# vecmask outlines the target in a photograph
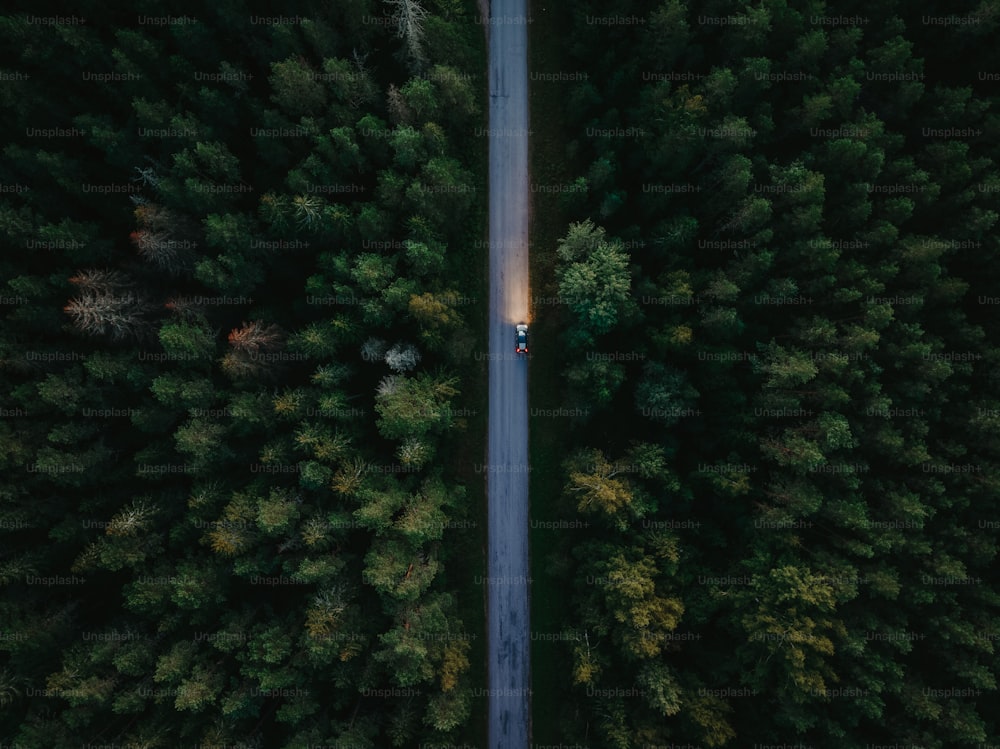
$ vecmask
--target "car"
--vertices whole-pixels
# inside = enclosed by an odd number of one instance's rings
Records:
[[[516,325],[516,353],[528,353],[528,326],[523,323]]]

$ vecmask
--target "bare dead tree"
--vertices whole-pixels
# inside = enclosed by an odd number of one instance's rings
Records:
[[[262,321],[253,321],[231,331],[228,338],[232,350],[224,356],[221,365],[226,373],[236,379],[247,379],[268,374],[273,371],[273,355],[284,348],[284,333],[278,325],[266,324]]]
[[[137,229],[130,234],[130,239],[141,257],[162,270],[175,274],[181,271],[187,264],[186,251],[197,245],[183,238],[192,234],[191,222],[175,214],[167,208],[157,203],[146,202],[137,206],[133,212],[137,223]]]
[[[204,305],[196,303],[193,298],[184,296],[173,297],[168,299],[164,306],[173,313],[186,320],[197,320],[204,316],[205,309]]]
[[[179,260],[179,243],[171,238],[171,235],[165,232],[156,232],[148,230],[138,230],[130,233],[130,239],[143,259],[167,270],[175,268]]]
[[[283,347],[284,340],[281,328],[274,324],[266,324],[260,320],[249,323],[244,322],[242,327],[233,329],[228,338],[230,344],[235,350],[247,353],[268,352],[274,352]]]
[[[63,310],[71,317],[75,327],[85,333],[92,335],[108,335],[115,340],[141,337],[149,328],[149,324],[143,315],[150,310],[150,306],[141,298],[133,292],[129,291],[123,293],[114,291],[88,291],[70,300]]]
[[[390,83],[387,92],[387,107],[392,121],[396,124],[411,124],[413,120],[413,115],[402,94],[395,85]]]
[[[82,292],[109,293],[115,290],[126,288],[131,284],[119,270],[113,270],[88,269],[79,271],[67,280],[80,287]]]
[[[404,40],[406,52],[412,62],[418,67],[422,67],[426,60],[422,47],[423,37],[423,23],[429,13],[415,0],[385,0],[387,4],[396,10],[393,14],[396,20],[397,36]]]

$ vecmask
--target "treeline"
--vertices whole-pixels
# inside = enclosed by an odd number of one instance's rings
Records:
[[[479,421],[481,365],[471,360],[484,328],[483,179],[483,34],[472,3],[393,1],[246,3],[237,0],[213,4],[141,2],[124,9],[88,2],[55,16],[24,3],[0,18],[2,107],[0,324],[0,534],[0,735],[15,745],[65,747],[85,743],[139,746],[380,747],[477,740],[484,709],[472,695],[482,648],[480,594],[468,558],[479,553],[481,478],[468,470]]]
[[[1000,738],[996,712],[1000,452],[998,244],[1000,157],[996,59],[987,43],[1000,21],[995,2],[959,11],[944,3],[624,2],[611,9],[589,1],[563,6],[562,69],[567,105],[566,161],[577,166],[573,182],[563,186],[566,229],[543,297],[561,300],[550,314],[559,315],[568,413],[580,414],[586,428],[573,428],[563,475],[561,543],[539,563],[574,593],[565,620],[563,742],[605,747],[794,745],[848,749],[870,746],[970,747]]]

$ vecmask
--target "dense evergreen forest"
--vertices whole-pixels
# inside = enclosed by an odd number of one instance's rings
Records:
[[[563,239],[549,249],[548,278],[534,275],[535,319],[557,323],[563,417],[540,427],[570,439],[560,477],[562,528],[535,566],[566,594],[560,641],[558,736],[565,744],[618,749],[667,746],[946,749],[999,743],[997,530],[1000,526],[1000,247],[996,234],[1000,195],[1000,62],[995,54],[1000,4],[896,1],[616,2],[579,1],[557,9],[559,34],[532,40],[559,53],[545,90],[564,99],[562,153],[536,152],[536,164],[563,158],[572,176],[559,187]]]
[[[28,2],[8,3],[0,22],[0,743],[32,749],[84,746],[350,748],[483,746],[483,545],[486,311],[484,29],[475,0],[290,0],[286,3],[140,1],[125,8],[86,0],[55,15]],[[557,412],[532,413],[534,433],[558,445],[557,492],[531,497],[554,523],[532,555],[559,629],[538,634],[556,655],[532,726],[537,744],[627,749],[680,746],[953,749],[1000,744],[997,532],[1000,528],[1000,57],[1000,2],[837,1],[545,0],[556,32],[531,36],[559,66],[534,72],[532,85],[552,99],[559,136],[534,153],[571,177],[537,190],[562,238],[533,250],[533,371],[558,366]]]
[[[338,747],[436,746],[479,740],[486,704],[475,690],[482,677],[482,587],[473,580],[481,554],[483,477],[474,470],[482,446],[484,365],[473,356],[485,340],[484,39],[475,4],[453,0],[254,3],[234,0],[207,3],[142,1],[134,3],[81,2],[55,16],[31,3],[8,4],[0,21],[0,230],[0,463],[0,740],[21,747],[117,746]]]

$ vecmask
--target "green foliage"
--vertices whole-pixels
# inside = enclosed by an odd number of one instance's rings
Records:
[[[537,429],[531,440],[545,452],[565,450],[561,496],[538,511],[542,517],[576,520],[538,563],[565,612],[550,618],[580,636],[551,661],[545,683],[560,693],[557,727],[536,722],[536,740],[621,747],[688,743],[717,747],[774,741],[828,748],[900,743],[956,749],[996,730],[981,677],[997,668],[995,653],[962,637],[993,618],[996,547],[980,519],[996,513],[997,444],[975,425],[993,406],[977,406],[996,386],[993,345],[985,326],[995,326],[996,243],[986,239],[995,219],[996,144],[988,138],[995,91],[945,72],[969,54],[987,19],[939,29],[927,19],[947,9],[894,6],[855,12],[823,5],[774,2],[727,8],[671,1],[616,5],[615,18],[640,18],[635,28],[593,23],[609,11],[588,1],[564,15],[540,16],[535,42],[547,68],[581,71],[557,108],[536,94],[548,118],[536,125],[546,145],[532,169],[559,164],[559,181],[589,188],[570,202],[536,197],[536,211],[567,231],[535,260],[532,282],[554,287],[565,303],[545,322],[561,356],[559,407],[587,409],[586,429]],[[685,637],[636,636],[644,622],[658,618]],[[943,681],[970,690],[959,700],[938,699],[926,686]],[[637,689],[637,699],[608,697],[627,687]],[[932,583],[946,578],[974,580],[961,586]]]
[[[0,420],[0,578],[8,593],[0,607],[0,733],[12,745],[58,747],[85,743],[139,746],[400,746],[477,741],[468,673],[482,654],[469,652],[461,620],[482,617],[466,600],[466,539],[453,544],[447,529],[464,508],[451,408],[482,409],[464,396],[473,368],[456,359],[453,374],[431,375],[417,366],[438,367],[441,348],[465,329],[451,296],[478,296],[452,268],[480,262],[482,144],[470,127],[485,109],[485,94],[475,82],[486,40],[469,25],[469,7],[416,8],[405,40],[372,21],[377,4],[353,0],[322,7],[294,0],[280,11],[298,23],[256,23],[246,9],[226,3],[196,18],[154,2],[136,12],[171,23],[147,23],[86,1],[73,12],[87,23],[34,23],[22,12],[0,19],[0,37],[8,54],[0,115],[6,134],[1,182],[0,385],[6,393]],[[415,383],[378,412],[371,391],[387,367],[359,353],[370,337],[400,342],[391,361]],[[396,687],[395,664],[419,679],[420,693],[374,701],[357,690]],[[392,62],[390,46],[410,44],[414,76]],[[52,690],[42,699],[26,699],[27,686]],[[412,347],[421,335],[436,346]],[[33,131],[61,128],[52,138]]]
[[[150,389],[157,401],[165,406],[177,408],[179,406],[181,410],[193,408],[206,408],[212,403],[214,392],[211,381],[205,378],[199,377],[186,378],[180,375],[170,374],[159,375],[152,383]]]
[[[164,349],[172,360],[190,361],[210,359],[215,349],[214,337],[211,332],[201,325],[181,321],[166,324],[161,327],[159,333],[159,339]]]
[[[578,324],[587,336],[599,336],[611,330],[632,308],[628,257],[620,244],[604,241],[605,231],[588,221],[572,226],[557,248],[557,254],[562,262],[558,272],[560,293],[565,299]]]
[[[409,437],[422,437],[428,434],[438,433],[452,425],[451,398],[458,395],[455,378],[444,375],[432,375],[424,373],[413,377],[394,375],[384,378],[377,389],[375,409],[379,417],[377,423],[381,435],[388,439],[401,439]]]
[[[326,89],[311,68],[300,58],[290,58],[284,61],[271,63],[271,74],[268,81],[273,91],[270,98],[287,114],[294,117],[318,114],[326,102]]]

